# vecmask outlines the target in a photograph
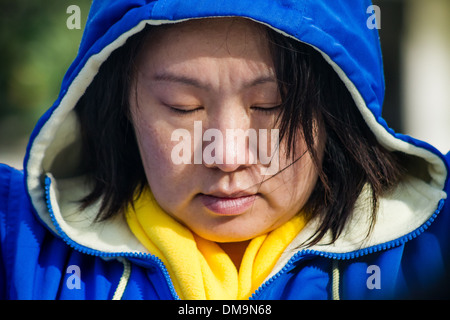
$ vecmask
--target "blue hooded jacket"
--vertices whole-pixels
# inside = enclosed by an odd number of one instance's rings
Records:
[[[203,1],[171,0],[94,0],[77,57],[65,75],[60,93],[54,105],[41,117],[30,139],[22,172],[0,164],[0,299],[178,299],[165,266],[139,243],[130,231],[123,217],[118,216],[106,221],[93,223],[96,213],[95,209],[80,211],[74,200],[87,194],[83,178],[72,174],[71,170],[77,158],[74,154],[80,136],[73,108],[110,54],[147,25],[174,23],[196,18],[239,16],[261,23],[287,36],[292,37],[317,49],[345,83],[365,121],[380,143],[389,150],[404,153],[414,160],[415,168],[393,192],[381,199],[376,223],[370,235],[366,238],[370,211],[357,205],[341,236],[332,244],[328,244],[327,237],[312,247],[299,246],[315,232],[318,223],[313,219],[289,246],[263,284],[253,295],[252,299],[375,299],[447,297],[450,245],[450,207],[446,200],[449,185],[448,178],[449,160],[430,144],[393,132],[380,115],[384,96],[383,66],[377,29],[368,27],[370,1],[330,0],[303,1],[293,0],[225,0]]]

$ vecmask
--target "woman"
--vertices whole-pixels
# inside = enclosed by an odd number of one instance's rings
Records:
[[[448,210],[445,201],[448,188],[448,164],[444,156],[428,144],[393,132],[380,116],[384,90],[381,56],[377,32],[366,27],[368,3],[356,5],[319,1],[313,3],[262,1],[257,3],[217,1],[204,4],[175,0],[132,3],[120,0],[112,6],[101,0],[93,3],[78,56],[67,73],[58,100],[37,125],[28,146],[24,174],[2,165],[1,171],[2,296],[11,299],[40,298],[61,299],[354,299],[442,297],[448,258]]]

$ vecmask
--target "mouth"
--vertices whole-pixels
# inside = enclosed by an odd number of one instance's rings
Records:
[[[258,194],[245,195],[239,196],[213,195],[204,194],[200,194],[200,200],[205,207],[214,213],[220,215],[233,216],[242,214],[252,207],[256,199],[257,199],[261,196]]]

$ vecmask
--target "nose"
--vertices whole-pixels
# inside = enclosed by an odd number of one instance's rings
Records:
[[[256,164],[257,160],[257,130],[250,128],[250,121],[246,115],[230,112],[225,112],[215,121],[211,121],[208,129],[204,132],[203,139],[204,143],[203,156],[204,165],[209,168],[217,168],[224,172],[231,172]]]

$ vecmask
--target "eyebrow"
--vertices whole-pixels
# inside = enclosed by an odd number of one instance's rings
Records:
[[[154,81],[168,82],[177,83],[184,85],[190,86],[205,90],[210,90],[213,88],[207,83],[205,83],[195,78],[182,75],[177,75],[172,73],[166,72],[156,74],[153,78]],[[251,80],[243,84],[243,88],[248,88],[267,83],[277,83],[277,81],[272,75],[266,76],[264,75]]]

